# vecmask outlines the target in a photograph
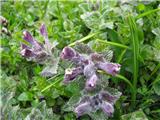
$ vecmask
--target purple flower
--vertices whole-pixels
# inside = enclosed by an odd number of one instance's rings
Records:
[[[40,28],[40,31],[41,35],[45,37],[46,38],[48,38],[47,30],[45,24],[42,24]]]
[[[114,112],[114,108],[112,104],[108,102],[103,101],[103,104],[102,102],[101,108],[106,115],[108,116],[112,116]]]
[[[103,70],[107,73],[114,76],[117,74],[118,74],[118,73],[120,70],[121,65],[116,63],[102,62],[101,62],[97,64],[97,67],[102,70]]]
[[[96,89],[96,84],[98,80],[98,78],[96,74],[92,75],[86,82],[85,89],[89,91],[94,89],[95,87]]]
[[[24,31],[23,34],[23,39],[30,43],[30,44],[34,45],[34,43],[35,43],[33,38],[31,34],[27,31]]]
[[[34,48],[34,49],[38,51],[42,49],[42,45],[33,38],[31,34],[27,31],[24,31],[23,34],[23,39],[30,43]]]
[[[80,103],[74,110],[74,111],[77,115],[78,117],[83,115],[87,113],[92,111],[92,106],[91,108],[90,102],[83,102],[85,103]]]
[[[101,91],[100,94],[100,98],[112,104],[113,104],[120,98],[121,94],[121,92],[117,92],[117,94],[112,94],[114,93],[110,94],[112,93],[108,91]]]
[[[65,47],[62,51],[61,56],[60,54],[61,59],[64,59],[71,60],[75,57],[76,57],[77,54],[75,50],[70,47]]]
[[[91,53],[91,55],[90,56],[92,61],[97,62],[105,62],[105,60],[102,54],[95,53]]]
[[[24,31],[23,34],[23,39],[27,41],[29,44],[30,42],[31,47],[27,46],[28,45],[22,44],[21,47],[22,49],[20,53],[21,53],[22,56],[27,58],[27,59],[41,63],[43,63],[48,57],[52,55],[52,45],[49,43],[48,38],[48,37],[45,25],[43,23],[40,29],[40,33],[44,36],[45,42],[46,43],[42,45],[42,44],[35,40],[31,34],[27,31]]]
[[[62,82],[67,83],[73,80],[79,75],[83,73],[83,69],[80,67],[76,67],[78,68],[67,69],[65,72],[64,81]]]
[[[116,101],[120,96],[122,94],[119,94],[118,98],[116,95],[116,100],[112,101],[107,101],[105,97],[105,99],[102,97],[102,93],[105,94],[103,93],[107,94],[105,93],[109,94],[108,91],[101,91],[101,92],[93,96],[87,96],[81,99],[78,105],[78,106],[75,107],[74,112],[77,113],[78,116],[82,116],[80,115],[87,114],[89,112],[94,112],[98,110],[98,109],[102,109],[103,111],[106,115],[111,117],[113,115],[114,111],[114,106],[113,106]],[[113,94],[112,97],[114,96]],[[108,96],[104,96],[106,97]],[[108,99],[110,99],[109,97]]]
[[[93,75],[96,73],[94,72],[96,72],[94,63],[91,61],[89,61],[88,66],[87,64],[84,68],[84,72],[83,70],[84,76],[87,76],[85,77],[89,78]]]
[[[29,58],[34,56],[34,52],[33,54],[32,50],[28,49],[24,49],[21,51],[21,55],[24,57]]]
[[[108,116],[112,116],[114,111],[114,105],[121,95],[121,93],[116,94],[112,91],[102,91],[101,87],[99,83],[103,83],[99,81],[97,69],[100,69],[105,71],[105,72],[114,76],[115,75],[119,72],[120,68],[120,65],[115,63],[106,62],[105,58],[104,58],[103,54],[93,53],[93,52],[82,54],[85,53],[80,51],[80,53],[76,52],[73,48],[69,47],[65,47],[62,51],[60,57],[62,58],[60,59],[65,59],[72,62],[77,66],[79,66],[77,68],[69,69],[66,70],[64,80],[64,81],[62,82],[67,83],[75,79],[78,75],[83,74],[86,78],[85,89],[84,93],[91,92],[94,94],[96,91],[101,89],[101,91],[97,94],[92,96],[88,96],[87,99],[87,100],[82,99],[76,107],[75,106],[74,112],[79,116],[86,114],[90,112],[95,112],[99,109],[102,109],[104,113]],[[98,87],[98,89],[95,88]]]
[[[45,46],[47,50],[51,55],[52,50],[52,46],[49,41],[48,39],[48,35],[47,30],[45,24],[42,24],[40,28],[40,32],[42,36],[43,36],[45,40],[45,43],[44,48]]]

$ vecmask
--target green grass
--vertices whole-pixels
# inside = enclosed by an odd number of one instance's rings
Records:
[[[133,61],[133,85],[134,89],[132,97],[132,106],[136,107],[135,106],[136,97],[137,91],[137,85],[138,79],[139,67],[139,63],[138,59],[139,55],[139,42],[140,44],[138,37],[138,32],[137,27],[135,21],[133,17],[130,16],[127,18],[130,29],[131,34],[131,38],[130,38],[132,43],[131,46],[132,46],[133,58],[132,57]]]

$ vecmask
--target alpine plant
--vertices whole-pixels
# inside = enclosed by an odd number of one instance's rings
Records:
[[[116,76],[119,73],[121,65],[119,64],[110,62],[106,60],[104,55],[99,53],[94,52],[88,47],[90,46],[83,45],[86,47],[82,47],[87,50],[85,50],[85,54],[81,53],[70,47],[64,47],[60,55],[60,58],[63,60],[67,60],[73,62],[73,63],[75,67],[66,69],[65,72],[63,83],[66,84],[68,84],[76,79],[76,77],[80,76],[80,75],[84,76],[86,80],[85,83],[85,88],[84,88],[86,95],[84,95],[84,92],[82,96],[83,96],[80,100],[75,106],[73,110],[77,115],[78,117],[84,115],[84,114],[88,114],[91,112],[95,112],[100,109],[109,117],[113,115],[114,111],[114,105],[121,95],[121,92],[111,92],[108,87],[106,90],[105,90],[102,84],[100,87],[101,89],[99,90],[95,93],[91,95],[88,93],[92,93],[97,87],[101,80],[101,78],[99,76],[100,73],[96,71],[103,71],[107,74],[112,76]],[[80,43],[79,44],[82,46]]]
[[[40,28],[40,33],[43,37],[44,39],[44,43],[41,43],[36,40],[28,31],[24,31],[23,34],[23,38],[28,44],[21,43],[21,55],[27,59],[28,60],[36,62],[40,64],[44,64],[45,68],[42,70],[41,75],[46,77],[50,77],[58,73],[57,72],[59,62],[59,58],[62,60],[66,60],[72,62],[74,66],[73,68],[69,68],[65,69],[65,73],[64,77],[63,84],[67,85],[68,84],[75,80],[79,76],[84,76],[85,80],[84,79],[85,85],[83,92],[82,90],[82,94],[83,94],[78,103],[75,104],[74,107],[73,111],[77,114],[78,117],[83,115],[85,114],[89,114],[98,110],[102,110],[106,115],[110,117],[113,115],[114,111],[114,105],[116,101],[120,98],[121,94],[121,92],[115,91],[109,87],[104,85],[101,79],[99,71],[102,71],[109,75],[114,76],[115,76],[119,73],[121,65],[119,64],[110,62],[109,58],[106,59],[106,56],[102,53],[97,53],[95,52],[87,45],[79,43],[76,45],[75,49],[70,47],[64,47],[62,51],[59,56],[59,52],[54,45],[49,42],[47,30],[45,25],[43,23]]]
[[[41,32],[39,33],[43,36],[44,40],[44,43],[41,43],[36,40],[29,32],[25,30],[23,33],[23,38],[25,41],[29,43],[29,45],[22,43],[21,46],[21,50],[20,54],[27,59],[27,60],[36,62],[40,64],[45,64],[46,66],[41,73],[42,76],[48,77],[53,75],[57,73],[56,72],[57,66],[59,61],[58,58],[53,52],[57,52],[55,46],[49,42],[47,30],[45,25],[43,24],[42,24],[39,31]]]

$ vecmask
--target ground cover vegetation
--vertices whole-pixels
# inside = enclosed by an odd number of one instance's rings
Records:
[[[140,0],[136,1],[120,0],[82,0],[78,1],[74,0],[64,0],[28,1],[27,0],[17,1],[10,1],[1,1],[1,12],[0,21],[1,27],[0,31],[1,37],[1,79],[1,84],[0,88],[1,98],[0,104],[1,112],[0,119],[5,120],[108,120],[158,120],[160,116],[160,2],[155,0],[150,0],[146,1]]]

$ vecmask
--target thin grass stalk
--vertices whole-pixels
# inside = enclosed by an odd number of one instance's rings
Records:
[[[129,50],[131,49],[127,46],[119,43],[107,41],[106,40],[96,39],[96,41],[110,45],[122,48],[129,49]]]
[[[136,106],[135,105],[137,91],[137,87],[138,73],[138,68],[139,64],[138,62],[139,50],[139,46],[138,33],[136,24],[134,19],[130,16],[128,18],[128,23],[130,28],[131,36],[132,44],[133,60],[133,84],[134,90],[131,97],[132,101],[132,107]]]

